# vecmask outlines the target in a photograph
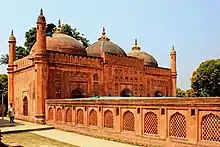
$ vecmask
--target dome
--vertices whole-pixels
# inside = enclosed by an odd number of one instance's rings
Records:
[[[140,48],[137,44],[137,40],[135,40],[135,44],[132,49],[132,51],[128,53],[128,56],[137,57],[135,58],[143,59],[144,61],[144,65],[156,67],[158,67],[158,64],[155,58],[151,55],[143,51],[142,52]]]
[[[80,42],[73,38],[63,33],[63,30],[61,28],[60,23],[58,27],[52,37],[47,36],[46,39],[46,49],[52,51],[67,53],[71,54],[80,55],[87,55],[86,51],[84,47]],[[35,43],[32,48],[30,54],[31,54],[35,53],[36,47],[36,43]]]
[[[98,39],[98,41],[94,43],[88,47],[87,46],[86,52],[87,50],[87,55],[98,57],[102,57],[101,56],[103,52],[112,53],[124,56],[127,56],[123,49],[121,48],[117,45],[110,41],[110,39],[106,37],[105,28],[103,28],[102,37]]]
[[[13,31],[12,29],[11,34],[9,38],[9,42],[16,42],[16,39],[14,35],[13,36]]]

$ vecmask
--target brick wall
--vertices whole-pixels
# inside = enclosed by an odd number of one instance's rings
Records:
[[[181,146],[220,146],[220,98],[122,98],[105,98],[93,99],[87,98],[89,99],[54,99],[46,100],[46,118],[47,124],[53,125],[56,127],[67,130],[74,131],[94,136],[102,137],[114,140],[119,140],[132,143],[148,145],[148,144],[161,145],[177,143]]]

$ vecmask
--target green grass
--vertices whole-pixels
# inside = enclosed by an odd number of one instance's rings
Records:
[[[61,142],[51,139],[47,138],[34,134],[27,132],[23,132],[25,133],[16,133],[4,134],[2,140],[3,138],[2,142],[7,144],[10,143],[16,143],[25,147],[77,147],[66,143]]]

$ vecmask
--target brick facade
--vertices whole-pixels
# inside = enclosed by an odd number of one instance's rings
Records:
[[[66,52],[59,52],[55,50],[47,49],[47,47],[54,47],[57,42],[57,47],[62,47],[64,42],[72,41],[71,39],[62,41],[62,30],[58,30],[57,37],[61,34],[61,38],[57,38],[55,39],[58,41],[48,45],[46,34],[46,20],[42,11],[37,20],[37,34],[36,41],[31,54],[21,59],[15,61],[15,54],[16,40],[12,33],[10,37],[9,42],[9,62],[8,67],[9,79],[9,102],[13,102],[15,106],[16,118],[32,121],[40,123],[45,123],[45,99],[63,99],[98,96],[132,96],[136,97],[165,96],[175,96],[176,82],[176,55],[175,51],[171,51],[171,69],[159,67],[145,66],[144,61],[134,57],[118,55],[113,53],[102,52],[101,57],[86,56],[81,47],[79,52],[83,52],[83,55],[70,54],[70,49]],[[82,123],[82,115],[79,115],[77,123]],[[71,120],[71,114],[68,112],[68,120]],[[91,120],[91,124],[95,125],[94,120]],[[105,115],[112,116],[110,112]],[[110,120],[105,120],[109,123],[113,121]],[[112,126],[112,124],[106,124],[106,126]],[[95,112],[90,115],[95,116]],[[78,114],[82,114],[80,110]]]

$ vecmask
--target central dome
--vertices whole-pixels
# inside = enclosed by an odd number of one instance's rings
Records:
[[[53,35],[52,36],[52,37],[47,36],[46,39],[46,49],[52,51],[67,53],[71,54],[80,55],[87,55],[86,51],[83,45],[78,41],[72,37],[65,34],[64,33],[61,27],[60,22],[59,25],[57,29]],[[36,43],[35,43],[32,48],[30,54],[34,54],[36,50]]]
[[[109,53],[113,53],[118,55],[127,56],[123,49],[121,48],[117,45],[110,41],[110,39],[106,37],[105,28],[103,28],[102,37],[98,39],[98,41],[88,47],[87,46],[86,52],[87,50],[87,55],[91,56],[100,57],[101,57],[101,56],[103,52]]]

